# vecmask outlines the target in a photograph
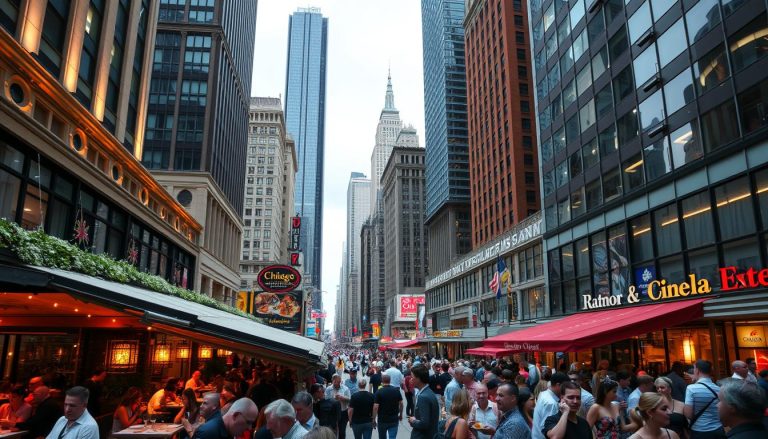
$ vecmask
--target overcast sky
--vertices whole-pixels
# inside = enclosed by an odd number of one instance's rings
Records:
[[[299,7],[319,7],[324,17],[328,18],[328,33],[323,236],[323,264],[322,283],[324,307],[328,315],[325,329],[333,329],[337,286],[339,282],[343,243],[346,235],[346,192],[351,171],[362,172],[371,177],[370,159],[375,140],[376,127],[380,112],[384,105],[388,66],[391,70],[396,106],[404,123],[411,124],[417,129],[421,146],[424,146],[424,129],[422,48],[420,0],[316,0],[311,3],[288,0],[259,0],[258,9],[252,89],[252,96],[283,96],[285,91],[288,18]]]

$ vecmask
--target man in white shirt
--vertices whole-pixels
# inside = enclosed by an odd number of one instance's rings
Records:
[[[541,392],[536,402],[532,423],[532,439],[546,439],[542,432],[544,428],[546,419],[550,416],[556,415],[559,411],[560,391],[560,385],[569,380],[568,376],[561,372],[555,372],[551,378],[549,388],[545,391]]]
[[[637,382],[638,386],[629,396],[627,400],[627,410],[630,411],[634,409],[638,406],[641,395],[645,392],[654,392],[654,378],[648,375],[642,375],[637,377]]]
[[[99,439],[99,431],[98,426],[95,420],[87,411],[87,405],[89,396],[89,392],[87,388],[81,386],[77,386],[67,390],[64,403],[64,415],[56,423],[46,439]]]
[[[756,377],[750,374],[749,368],[747,363],[741,360],[737,360],[732,362],[732,366],[733,374],[730,378],[737,380],[745,380],[754,384],[758,383],[757,382]]]
[[[400,370],[396,367],[397,365],[395,360],[390,360],[390,367],[383,372],[390,376],[391,381],[390,385],[397,388],[403,388],[403,384],[404,376]]]
[[[269,404],[265,409],[264,408],[267,422],[267,428],[273,436],[271,437],[286,439],[301,439],[307,434],[307,430],[297,421],[295,411],[292,405],[285,400],[279,399]]]
[[[481,428],[476,430],[477,439],[490,439],[492,435],[484,432],[495,431],[498,426],[498,421],[500,417],[499,411],[496,403],[488,400],[488,388],[483,384],[478,384],[475,389],[477,401],[473,404],[469,417],[469,422],[472,427],[477,423],[481,424]]]

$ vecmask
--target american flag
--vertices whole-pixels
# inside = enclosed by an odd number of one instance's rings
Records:
[[[489,283],[489,287],[492,292],[497,293],[499,290],[500,284],[499,273],[497,270]]]

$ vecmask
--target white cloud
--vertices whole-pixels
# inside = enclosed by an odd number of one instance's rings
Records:
[[[252,88],[252,96],[279,96],[284,94],[285,84],[288,18],[299,7],[320,7],[323,15],[328,18],[328,52],[326,108],[324,212],[323,225],[323,273],[324,307],[328,314],[325,328],[332,328],[346,223],[346,191],[350,173],[356,170],[370,176],[370,156],[374,145],[376,125],[384,102],[388,66],[391,68],[396,105],[403,121],[416,126],[422,147],[424,143],[422,44],[420,2],[416,0],[317,0],[310,4],[291,0],[260,0],[258,10]]]

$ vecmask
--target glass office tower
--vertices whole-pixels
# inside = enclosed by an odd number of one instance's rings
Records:
[[[285,114],[287,130],[294,138],[296,143],[298,163],[294,202],[297,215],[302,217],[301,246],[304,253],[304,273],[309,285],[321,288],[322,222],[325,100],[327,35],[328,20],[321,15],[319,8],[300,8],[290,17],[285,100]],[[322,309],[321,295],[318,290],[313,296],[313,308]]]
[[[434,273],[442,272],[449,267],[452,260],[471,249],[469,201],[470,197],[469,178],[464,28],[465,1],[461,0],[422,0],[423,69],[424,79],[426,187],[426,214],[431,256],[435,256],[430,262],[430,270]]]
[[[768,57],[766,3],[761,0],[702,0],[696,1],[646,0],[610,0],[600,1],[533,0],[529,9],[534,52],[543,203],[546,225],[545,240],[549,278],[549,311],[553,316],[583,310],[587,298],[622,296],[636,288],[643,301],[648,300],[648,283],[665,278],[667,284],[678,284],[691,278],[707,279],[716,294],[722,292],[719,267],[734,267],[739,272],[768,265],[768,196],[768,152],[766,106],[768,99]]]

